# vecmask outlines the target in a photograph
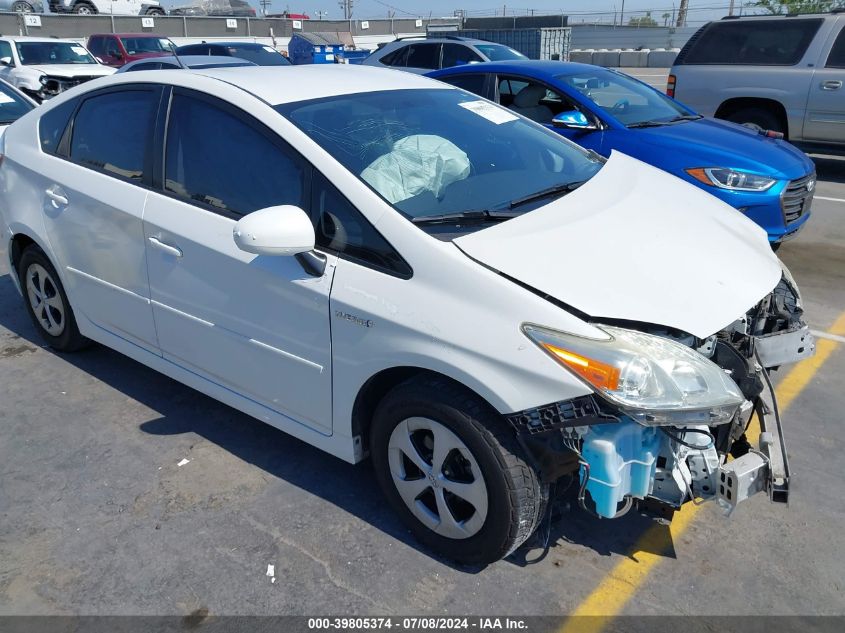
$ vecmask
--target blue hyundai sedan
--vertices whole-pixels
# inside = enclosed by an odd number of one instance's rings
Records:
[[[806,155],[774,133],[752,129],[721,120],[701,116],[657,90],[621,72],[591,65],[550,61],[513,61],[462,65],[433,72],[429,76],[485,97],[558,132],[584,147],[605,156],[617,150],[660,168],[708,191],[739,210],[765,229],[774,248],[796,235],[809,219],[816,178],[814,165]]]

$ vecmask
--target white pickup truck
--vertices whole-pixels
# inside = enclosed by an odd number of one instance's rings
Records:
[[[839,9],[826,14],[728,18],[705,25],[693,36],[680,52],[671,71],[667,92],[699,113],[782,133],[791,142],[806,150],[845,154],[845,10]]]
[[[82,15],[93,15],[97,14],[114,15],[165,15],[165,11],[158,0],[50,0],[49,4],[51,13],[74,13]]]

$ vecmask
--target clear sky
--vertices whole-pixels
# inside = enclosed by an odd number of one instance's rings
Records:
[[[388,16],[388,12],[394,12],[396,17],[408,17],[449,16],[457,9],[464,9],[469,16],[501,14],[506,7],[507,15],[525,15],[532,9],[537,13],[563,13],[570,16],[571,22],[594,21],[613,22],[614,13],[618,15],[622,8],[622,0],[513,0],[513,4],[506,2],[498,4],[493,0],[353,0],[353,18],[365,19]],[[337,0],[273,0],[269,12],[276,13],[287,9],[295,13],[305,13],[316,19],[319,11],[325,12],[324,16],[333,20],[343,16]],[[644,11],[651,10],[653,18],[662,26],[665,13],[672,13],[674,3],[676,9],[680,0],[624,0],[625,22],[633,15],[642,15]],[[691,26],[726,15],[730,0],[691,0],[687,23]],[[737,14],[745,1],[741,0],[735,0]],[[249,0],[254,6],[259,7],[258,0]]]

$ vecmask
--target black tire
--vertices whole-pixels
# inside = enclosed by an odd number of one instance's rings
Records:
[[[779,117],[773,111],[762,108],[751,107],[738,110],[725,117],[729,121],[750,127],[757,130],[769,130],[786,133],[784,126]]]
[[[27,2],[22,0],[14,3],[12,6],[12,11],[19,13],[33,13],[34,11],[33,7]]]
[[[146,13],[146,15],[153,16],[161,16],[165,15],[165,13],[163,9],[153,7],[155,8],[149,8]]]
[[[524,457],[513,431],[495,410],[467,389],[442,378],[421,375],[402,384],[388,394],[377,407],[371,427],[370,448],[377,479],[390,504],[421,543],[442,556],[464,564],[489,564],[509,555],[530,537],[540,522],[548,493],[548,486],[540,484],[537,474]],[[478,465],[487,489],[487,513],[481,528],[473,535],[466,538],[449,538],[436,533],[413,514],[402,498],[393,479],[388,454],[391,434],[402,421],[417,417],[426,418],[444,426],[462,441]]]
[[[96,15],[98,12],[94,5],[90,4],[86,2],[78,2],[73,8],[73,13],[77,14],[92,15]]]
[[[75,318],[66,294],[56,270],[44,252],[38,246],[32,245],[24,249],[19,262],[17,271],[24,297],[24,302],[28,313],[39,334],[51,348],[64,352],[71,352],[79,350],[90,345],[91,341],[80,334]],[[41,319],[35,313],[28,295],[27,277],[33,265],[38,265],[47,272],[52,289],[48,293],[52,297],[59,297],[63,308],[63,329],[56,335],[49,333]]]

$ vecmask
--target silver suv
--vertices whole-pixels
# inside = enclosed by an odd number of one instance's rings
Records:
[[[806,151],[845,152],[845,22],[845,12],[837,10],[828,14],[728,18],[705,25],[692,37],[679,54],[669,76],[667,92],[699,113],[784,133],[789,140]]]
[[[361,63],[365,65],[393,68],[419,74],[423,74],[442,68],[447,68],[458,65],[490,61],[521,60],[528,59],[525,55],[509,47],[488,41],[453,36],[423,37],[418,36],[407,38],[399,38],[385,45],[374,52]]]

